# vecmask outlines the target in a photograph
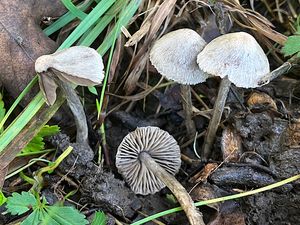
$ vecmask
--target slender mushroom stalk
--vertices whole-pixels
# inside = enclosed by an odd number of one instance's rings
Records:
[[[75,46],[65,50],[59,51],[51,55],[45,55],[40,57],[36,60],[35,67],[36,72],[39,73],[39,83],[42,92],[48,105],[53,105],[56,99],[56,90],[59,86],[63,91],[67,100],[68,105],[73,114],[77,130],[76,143],[88,144],[88,130],[86,118],[84,110],[79,98],[71,85],[71,83],[76,85],[89,86],[101,84],[103,77],[103,64],[101,56],[93,49],[91,48],[79,46]]]
[[[213,115],[211,120],[205,137],[202,155],[203,159],[206,159],[210,156],[211,150],[221,118],[228,93],[230,88],[231,82],[238,87],[249,88],[259,87],[258,82],[263,76],[269,72],[269,62],[264,52],[253,36],[244,32],[238,32],[223,35],[215,39],[205,46],[204,48],[197,57],[197,61],[199,68],[213,76],[220,76],[222,79],[217,98],[215,102]]]
[[[210,154],[210,150],[213,144],[218,127],[220,123],[224,108],[229,91],[230,90],[231,82],[227,77],[226,77],[221,80],[218,93],[213,109],[213,114],[206,132],[206,134],[203,146],[203,159],[207,159],[208,158]]]
[[[182,103],[185,116],[185,124],[189,138],[194,138],[196,131],[195,125],[192,119],[192,100],[189,85],[197,84],[205,81],[208,77],[208,75],[200,70],[196,61],[198,53],[202,50],[206,43],[198,33],[190,29],[179,29],[165,35],[155,42],[150,52],[150,61],[160,74],[167,78],[169,80],[173,80],[182,85],[181,86]]]
[[[130,133],[125,137],[118,148],[118,151],[116,157],[116,165],[119,171],[135,193],[145,195],[154,193],[167,186],[177,199],[186,214],[191,225],[204,225],[202,215],[194,205],[193,201],[183,186],[173,177],[178,172],[181,163],[180,156],[180,149],[175,139],[165,131],[162,130],[157,127],[141,127]]]
[[[187,217],[189,220],[190,224],[194,225],[199,224],[203,225],[204,223],[202,216],[202,215],[196,208],[193,201],[186,191],[186,189],[170,174],[163,169],[148,153],[144,152],[142,152],[139,157],[139,158],[146,166],[149,169],[153,172],[155,176],[162,180],[174,195],[178,201],[185,212]]]
[[[76,126],[77,132],[76,137],[76,141],[77,143],[88,144],[88,129],[86,117],[84,110],[84,109],[78,96],[73,88],[70,83],[64,82],[58,78],[58,79],[55,80],[60,88],[62,89],[65,94],[66,100],[67,98],[67,103],[69,107],[72,112]]]

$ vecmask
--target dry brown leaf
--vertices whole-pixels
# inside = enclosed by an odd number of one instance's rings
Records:
[[[221,142],[221,148],[223,155],[223,160],[227,162],[235,162],[239,161],[240,157],[242,153],[242,145],[241,138],[236,132],[233,128],[228,126],[223,130]]]
[[[208,163],[202,170],[188,180],[190,181],[188,182],[193,183],[200,183],[198,182],[206,183],[207,179],[211,174],[218,166],[218,164],[216,163]]]
[[[249,97],[247,101],[247,105],[251,108],[258,107],[262,105],[266,106],[266,105],[270,106],[273,110],[277,111],[277,107],[275,102],[270,96],[265,93],[259,92],[253,92]]]
[[[34,66],[34,61],[41,55],[48,54],[55,51],[57,44],[45,35],[39,25],[41,18],[46,15],[49,16],[59,16],[66,10],[60,0],[25,1],[17,0],[16,1],[2,0],[0,3],[0,69],[0,83],[2,82],[4,86],[13,97],[17,97],[35,75]],[[26,99],[27,102],[29,100],[28,95]]]
[[[132,68],[133,68],[128,77],[125,83],[124,87],[126,94],[130,94],[135,88],[137,82],[141,75],[144,70],[146,63],[148,59],[148,46],[153,40],[156,36],[156,34],[159,29],[170,13],[173,9],[176,3],[176,0],[165,0],[158,8],[151,21],[151,25],[149,31],[145,40],[142,47],[139,50],[135,56],[133,57],[132,62],[134,62]]]

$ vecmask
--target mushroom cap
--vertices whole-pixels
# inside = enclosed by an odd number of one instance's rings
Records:
[[[175,175],[180,168],[181,163],[180,154],[180,149],[175,139],[167,132],[157,127],[147,126],[149,127],[141,127],[125,136],[118,148],[116,159],[116,166],[119,172],[130,186],[133,191],[137,194],[147,195],[148,194],[153,194],[159,191],[166,186],[161,180],[156,177],[152,171],[147,168],[139,158],[139,154],[142,152],[146,152],[163,168],[170,174]]]
[[[231,33],[220,36],[208,43],[205,47],[199,54],[197,58],[197,62],[201,70],[210,74],[223,78],[227,76],[230,81],[239,87],[250,88],[258,87],[258,81],[266,74],[270,71],[268,60],[263,50],[252,35],[244,32],[238,32],[236,33]]]
[[[203,82],[208,78],[208,74],[206,74],[200,70],[197,64],[197,56],[204,47],[206,43],[202,37],[196,32],[190,29],[178,29],[180,30],[173,31],[163,36],[158,40],[154,44],[150,52],[150,60],[153,65],[157,70],[158,72],[169,80],[173,80],[181,84],[197,84]]]
[[[35,63],[35,69],[37,73],[45,72],[50,68],[61,72],[61,76],[66,80],[77,85],[86,86],[90,86],[97,85],[101,84],[104,77],[104,66],[102,61],[102,57],[99,55],[97,51],[92,48],[87,47],[83,46],[75,46],[62,50],[58,51],[50,55],[44,55],[38,58]]]

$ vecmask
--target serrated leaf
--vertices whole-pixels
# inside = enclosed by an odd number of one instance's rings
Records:
[[[20,194],[15,192],[11,194],[13,195],[12,196],[7,198],[7,206],[6,204],[7,211],[13,215],[20,215],[35,207],[37,205],[37,201],[34,196],[34,195],[29,192],[23,192]]]
[[[44,137],[53,135],[59,132],[60,130],[60,128],[56,125],[53,126],[45,125],[39,132],[28,144],[22,151],[22,153],[35,152],[37,152],[43,150],[45,146],[44,139]]]
[[[37,209],[33,211],[21,224],[22,225],[39,225],[41,221],[42,218],[41,217],[42,214],[40,209]]]
[[[101,211],[97,211],[95,214],[95,215],[91,224],[92,225],[106,225],[106,223],[107,219],[105,214],[103,214],[105,213]]]
[[[7,200],[7,199],[4,195],[0,189],[0,206],[4,204]]]
[[[282,51],[284,54],[284,56],[291,56],[295,54],[300,52],[300,35],[292,35],[294,36],[289,36],[282,50]]]
[[[84,215],[79,212],[79,211],[72,207],[62,206],[63,207],[57,206],[46,206],[45,209],[47,213],[43,219],[41,225],[83,225],[88,224],[88,221],[86,220]]]
[[[97,96],[98,96],[98,94],[97,89],[93,86],[88,86],[88,88],[89,92]]]

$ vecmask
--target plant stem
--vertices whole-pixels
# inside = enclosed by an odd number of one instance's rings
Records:
[[[197,209],[194,204],[193,200],[191,198],[184,187],[174,178],[174,176],[169,173],[164,169],[157,163],[155,161],[147,152],[143,152],[139,154],[139,159],[145,164],[147,168],[153,172],[159,179],[165,183],[165,184],[175,196],[180,204],[182,208],[185,212],[188,219],[191,225],[205,225],[203,221],[202,215]]]
[[[223,78],[220,84],[218,95],[214,105],[212,118],[211,118],[206,134],[204,142],[203,151],[203,155],[202,156],[203,160],[205,160],[210,156],[211,150],[212,145],[215,139],[216,134],[222,115],[226,101],[228,93],[230,89],[231,83],[227,77],[226,77],[224,78]]]
[[[192,119],[192,109],[193,105],[192,103],[190,86],[188,85],[180,85],[182,98],[182,104],[184,112],[185,118],[185,125],[187,130],[187,134],[189,138],[189,139],[193,139],[196,132],[196,128],[193,120]]]

